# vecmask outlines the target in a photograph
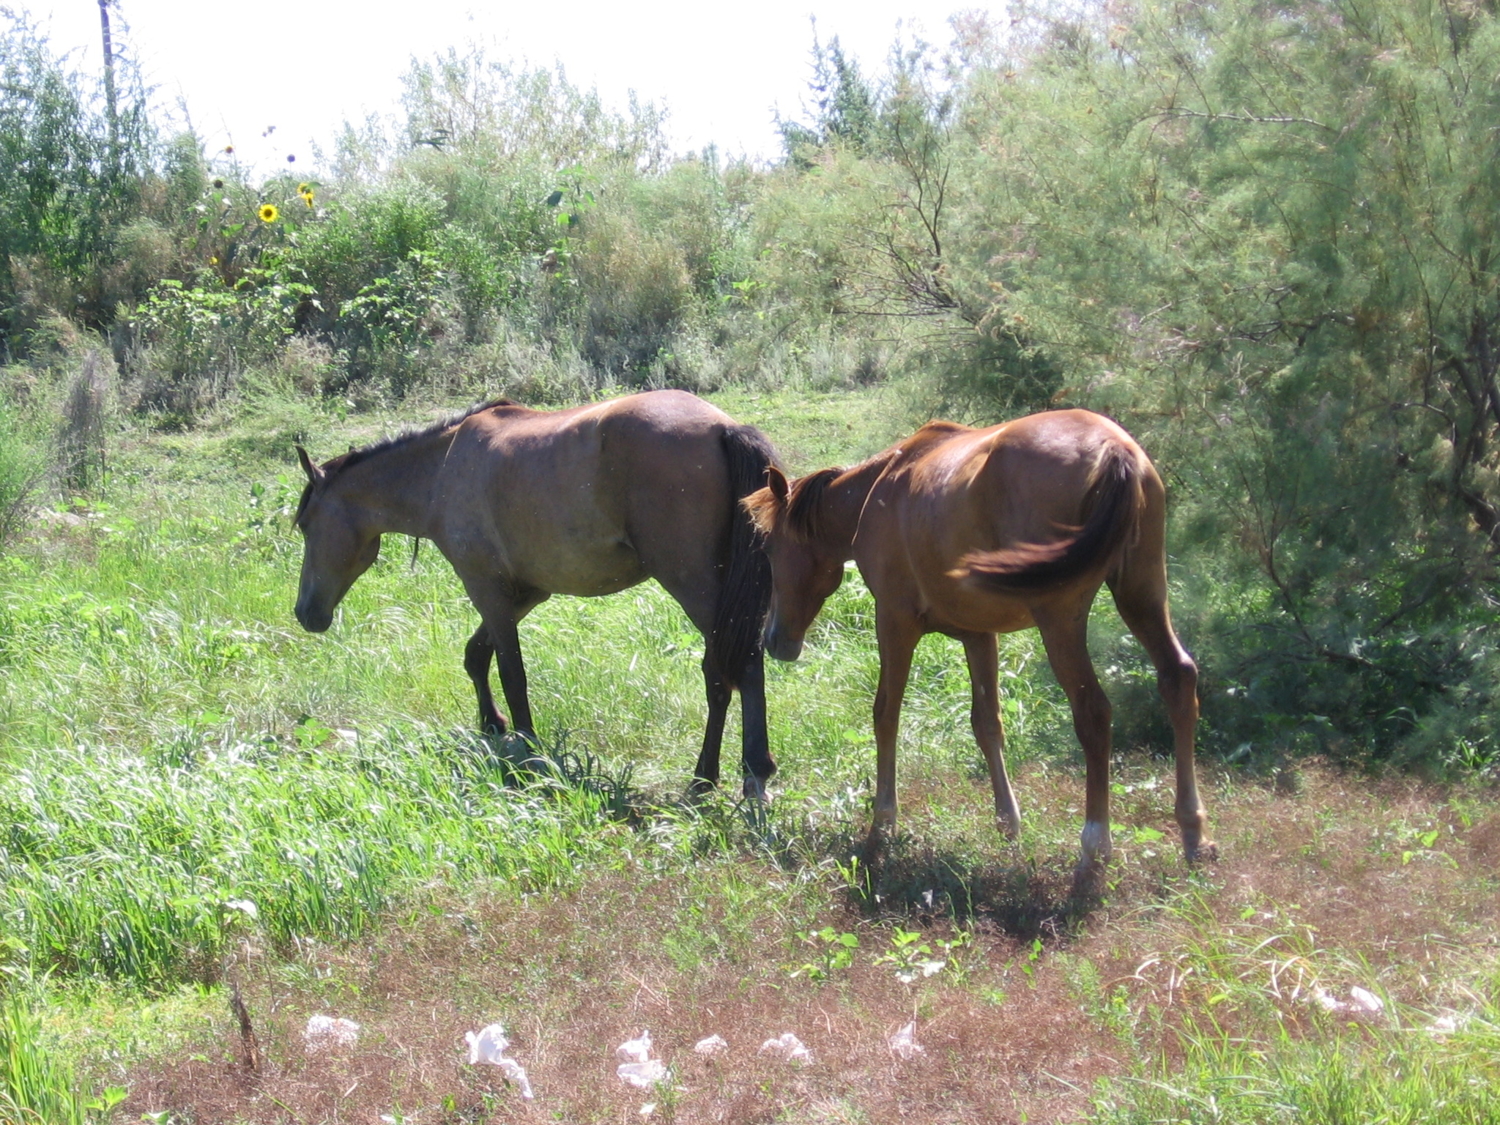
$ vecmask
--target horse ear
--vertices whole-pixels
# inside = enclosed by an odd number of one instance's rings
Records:
[[[295,447],[302,467],[312,484],[317,484],[325,475],[323,470],[313,462],[302,446],[296,445]]]
[[[767,485],[779,504],[785,504],[789,493],[789,485],[786,477],[782,471],[775,466],[768,466],[767,471]]]

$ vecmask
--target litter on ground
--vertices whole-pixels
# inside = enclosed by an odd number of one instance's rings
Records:
[[[306,1050],[311,1053],[329,1049],[337,1049],[351,1047],[357,1042],[360,1025],[353,1021],[319,1014],[310,1016],[303,1034]]]

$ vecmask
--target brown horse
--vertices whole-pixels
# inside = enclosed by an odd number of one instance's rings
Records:
[[[723,730],[733,689],[740,690],[745,795],[760,796],[775,767],[767,743],[761,631],[770,591],[769,568],[740,498],[762,484],[776,457],[765,436],[684,391],[657,391],[556,412],[538,412],[507,401],[487,402],[454,420],[340,455],[318,467],[300,446],[297,451],[308,480],[296,517],[306,543],[295,616],[311,632],[325,631],[341,598],[378,555],[382,534],[392,532],[432,540],[455,569],[483,622],[466,646],[464,663],[478,697],[481,726],[503,733],[508,721],[496,710],[489,682],[490,657],[497,655],[500,680],[516,732],[535,736],[517,627],[524,616],[554,593],[587,596],[610,594],[655,577],[708,640],[702,665],[710,712],[695,775],[699,786],[717,783]]]
[[[1084,410],[1047,412],[980,430],[943,422],[931,422],[906,441],[853,468],[820,470],[793,483],[771,468],[768,486],[743,501],[764,534],[773,574],[772,606],[765,634],[767,652],[784,661],[797,659],[808,626],[843,577],[844,561],[854,558],[875,599],[880,675],[874,706],[877,770],[872,849],[896,822],[895,753],[899,714],[916,643],[927,632],[944,633],[963,642],[971,679],[973,732],[988,764],[999,828],[1012,838],[1019,831],[1020,814],[1006,774],[998,703],[996,634],[1038,627],[1053,670],[1067,695],[1086,761],[1086,795],[1080,878],[1096,876],[1109,854],[1110,705],[1095,675],[1085,642],[1089,609],[1101,584],[1108,583],[1122,617],[1150,655],[1174,729],[1177,783],[1176,815],[1189,861],[1212,852],[1194,773],[1194,731],[1197,718],[1196,667],[1173,633],[1167,608],[1163,484],[1142,448],[1114,422]]]

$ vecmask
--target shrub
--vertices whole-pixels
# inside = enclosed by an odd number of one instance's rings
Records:
[[[0,390],[0,553],[4,550],[20,527],[30,498],[43,476],[42,459],[22,424],[19,411],[11,406]]]

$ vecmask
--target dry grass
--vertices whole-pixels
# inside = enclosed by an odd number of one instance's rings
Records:
[[[755,858],[708,857],[697,876],[664,875],[626,857],[565,897],[519,897],[501,890],[392,918],[373,942],[344,948],[306,947],[285,957],[250,950],[236,967],[260,1046],[260,1069],[250,1071],[227,1009],[215,1032],[191,1052],[134,1073],[126,1117],[170,1108],[189,1122],[370,1122],[637,1121],[652,1102],[651,1120],[691,1122],[1060,1122],[1090,1120],[1099,1079],[1124,1076],[1177,1049],[1176,1027],[1216,1003],[1191,977],[1211,964],[1254,985],[1281,942],[1302,952],[1286,961],[1335,990],[1362,983],[1413,1009],[1438,1012],[1454,999],[1450,985],[1479,959],[1493,962],[1500,907],[1495,875],[1500,819],[1474,790],[1454,794],[1406,781],[1377,783],[1314,766],[1275,785],[1218,777],[1213,810],[1224,859],[1195,876],[1182,870],[1172,840],[1118,843],[1114,885],[1103,903],[1076,904],[1065,893],[1069,846],[1055,832],[1039,856],[995,848],[993,861],[955,872],[953,856],[920,840],[934,816],[977,799],[972,785],[908,793],[909,836],[880,877],[879,901],[854,894],[828,867],[790,867]],[[929,943],[954,935],[955,918],[910,888],[942,878],[968,895],[973,943],[932,979],[903,985],[879,956],[888,950],[892,923],[920,930]],[[501,1020],[538,1095],[528,1103],[491,1068],[466,1065],[463,1033]],[[646,1027],[673,1073],[671,1088],[640,1092],[616,1079],[614,1047]],[[795,935],[825,925],[861,938],[853,964],[820,984],[789,971],[816,951]],[[300,1029],[314,1012],[346,1016],[364,1025],[359,1045],[345,1053],[307,1054]],[[1061,809],[1077,799],[1075,778],[1034,768],[1019,779],[1033,806]],[[1162,789],[1133,789],[1118,800],[1125,824],[1169,817]],[[811,1048],[815,1060],[799,1067],[759,1053],[759,1044],[790,1029]],[[1327,1023],[1303,998],[1286,994],[1285,1015],[1296,1035],[1317,1036]],[[914,1016],[924,1053],[908,1063],[891,1054],[887,1038]],[[692,1044],[716,1032],[732,1046],[715,1060],[694,1055]],[[1232,1028],[1237,1007],[1231,999],[1214,1010]]]

